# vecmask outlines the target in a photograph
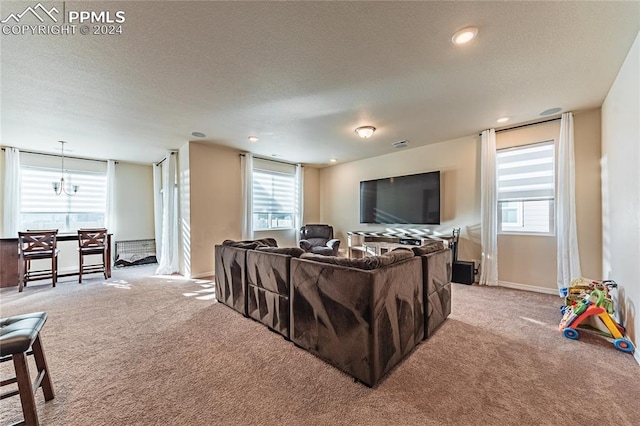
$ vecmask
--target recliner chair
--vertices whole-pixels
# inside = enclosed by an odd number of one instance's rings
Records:
[[[340,240],[333,238],[333,227],[325,224],[307,224],[300,229],[300,247],[306,252],[330,256],[338,256]]]

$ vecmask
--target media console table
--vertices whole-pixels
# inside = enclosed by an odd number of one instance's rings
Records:
[[[441,241],[445,247],[449,246],[450,242],[453,237],[428,235],[425,233],[413,233],[389,231],[380,232],[358,231],[351,231],[347,233],[348,256],[352,258],[360,258],[366,256],[380,255],[399,247],[406,247],[408,248],[423,245],[433,241]]]
[[[5,287],[19,286],[19,264],[20,260],[18,252],[18,237],[14,238],[0,238],[0,288]],[[107,264],[107,277],[111,278],[111,244],[112,234],[108,234],[107,239],[107,259],[109,260]],[[59,235],[57,237],[57,242],[66,241],[78,241],[78,234]],[[66,273],[59,273],[57,277],[62,277],[78,275],[78,272],[70,272]]]

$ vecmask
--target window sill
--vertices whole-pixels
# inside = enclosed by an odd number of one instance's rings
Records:
[[[551,237],[555,237],[555,233],[548,233],[526,232],[498,232],[497,236],[530,236]]]

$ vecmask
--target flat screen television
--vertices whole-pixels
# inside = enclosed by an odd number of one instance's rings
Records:
[[[440,224],[440,171],[394,177],[360,182],[360,223],[388,224],[425,224],[429,225]]]

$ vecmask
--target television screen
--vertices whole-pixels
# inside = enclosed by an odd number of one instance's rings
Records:
[[[440,224],[440,171],[387,178],[360,182],[360,223],[391,224]]]

